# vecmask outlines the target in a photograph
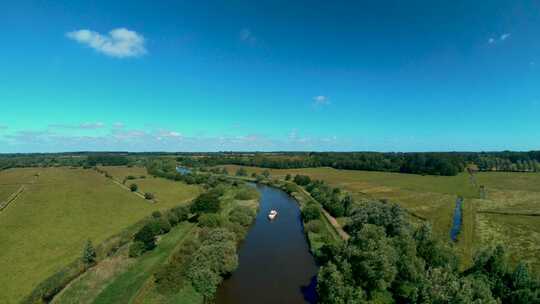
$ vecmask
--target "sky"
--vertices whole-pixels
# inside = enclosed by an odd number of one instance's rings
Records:
[[[0,2],[0,153],[83,151],[280,151],[284,150],[321,151],[478,151],[540,149],[540,1],[397,1],[86,1],[18,1]]]

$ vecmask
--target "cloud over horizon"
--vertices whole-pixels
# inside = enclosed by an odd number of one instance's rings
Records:
[[[86,45],[105,55],[116,58],[139,57],[147,53],[145,46],[145,38],[140,34],[134,31],[129,30],[125,28],[118,28],[111,30],[108,34],[104,35],[97,32],[86,29],[78,30],[66,33],[67,37],[81,44]]]
[[[105,127],[105,124],[101,122],[85,122],[77,125],[61,124],[51,124],[50,123],[49,128],[62,129],[70,129],[89,130],[100,129]]]
[[[317,95],[319,96],[314,96],[313,99],[315,106],[322,106],[330,104],[329,98],[327,96],[321,95]]]

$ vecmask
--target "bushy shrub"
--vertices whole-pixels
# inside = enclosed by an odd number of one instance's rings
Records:
[[[187,220],[189,215],[189,207],[185,206],[180,206],[173,209],[172,210],[175,214],[177,217],[179,222],[181,222]]]
[[[159,234],[165,234],[169,232],[172,228],[170,223],[168,219],[163,217],[155,220],[159,223],[159,225],[160,229]]]
[[[321,209],[319,205],[315,203],[309,203],[303,208],[302,209],[302,216],[305,222],[309,222],[310,221],[319,219],[321,216]]]
[[[232,222],[237,223],[243,226],[249,226],[252,222],[256,214],[253,210],[247,207],[239,206],[238,206],[233,209],[229,215],[229,220]]]
[[[144,243],[140,241],[135,241],[130,245],[129,250],[129,257],[137,257],[141,256],[145,251],[146,253],[146,247]]]
[[[168,223],[172,226],[175,226],[180,222],[178,217],[175,212],[171,211],[169,211],[165,214],[165,218],[170,222]]]
[[[321,229],[322,224],[320,220],[312,220],[304,224],[304,227],[305,231],[313,233],[318,233],[322,230]]]
[[[152,213],[152,217],[156,219],[159,218],[161,218],[162,215],[160,211],[153,211]]]
[[[224,220],[222,216],[217,214],[212,213],[210,214],[203,214],[198,218],[199,224],[203,227],[212,228],[216,228],[220,227],[224,224]]]
[[[259,197],[259,193],[256,189],[252,187],[245,186],[238,189],[238,190],[235,196],[235,199],[240,200],[249,200],[256,199]]]
[[[202,194],[197,197],[191,206],[191,213],[217,213],[220,209],[220,204],[219,197],[223,194],[221,194],[220,190],[212,190]]]
[[[159,224],[157,225],[156,226],[157,221],[152,221],[152,222],[145,225],[134,235],[134,241],[139,241],[144,244],[145,251],[146,250],[151,250],[155,248],[155,242],[156,228],[152,227],[154,226],[159,228]]]
[[[138,189],[138,188],[137,184],[132,184],[130,185],[130,189],[132,192],[136,192]]]
[[[153,193],[147,192],[144,194],[144,198],[148,200],[152,200],[156,197],[155,196]]]
[[[307,184],[311,183],[311,178],[309,176],[301,175],[297,175],[294,177],[294,181],[297,185],[304,186],[309,185]]]

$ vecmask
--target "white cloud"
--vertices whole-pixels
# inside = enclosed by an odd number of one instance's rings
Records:
[[[512,35],[509,33],[505,33],[500,36],[500,40],[503,41],[510,37]]]
[[[511,34],[509,33],[502,33],[498,38],[496,37],[490,37],[488,40],[488,44],[493,44],[505,41],[506,40],[509,38],[510,38]]]
[[[240,40],[250,44],[253,45],[257,42],[257,39],[249,29],[245,28],[240,31]]]
[[[66,35],[67,37],[92,48],[99,52],[109,56],[118,58],[133,57],[138,57],[148,53],[144,46],[145,42],[145,38],[140,34],[134,31],[129,30],[125,28],[118,28],[110,31],[107,35],[103,35],[97,32],[85,29],[69,32]]]
[[[82,129],[96,129],[103,128],[105,125],[101,122],[97,122],[93,123],[91,122],[89,123],[83,123],[79,125],[79,128]]]
[[[329,98],[327,96],[319,95],[314,97],[313,96],[314,103],[316,106],[320,106],[327,105],[330,103]]]
[[[113,123],[112,127],[116,129],[123,129],[125,126],[125,124],[121,122],[115,122],[117,123]]]
[[[60,124],[53,124],[49,125],[50,128],[63,129],[99,129],[105,127],[105,124],[101,122],[85,122],[78,125]]]

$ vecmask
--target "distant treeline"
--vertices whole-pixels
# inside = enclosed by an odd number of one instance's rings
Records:
[[[0,154],[0,170],[17,167],[42,167],[59,166],[92,167],[98,165],[123,165],[134,164],[143,165],[150,159],[164,158],[181,162],[184,166],[192,167],[211,166],[229,164],[281,169],[316,167],[329,167],[341,169],[393,172],[451,176],[463,171],[466,166],[473,165],[481,171],[540,172],[540,151],[520,152],[502,151],[504,152],[432,152],[412,153],[346,152],[241,152],[191,153],[167,153],[163,152],[147,153],[107,152],[89,152],[37,154]],[[174,170],[168,170],[168,174],[174,174]]]
[[[178,157],[177,160],[189,166],[211,166],[229,164],[284,169],[315,167],[330,167],[338,169],[396,172],[407,173],[451,176],[463,171],[467,165],[474,164],[480,171],[511,171],[532,172],[540,171],[540,151],[533,151],[529,152],[449,152],[403,153],[353,152],[322,152],[300,153],[222,153],[199,155],[195,157],[185,156]]]

